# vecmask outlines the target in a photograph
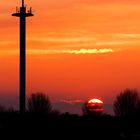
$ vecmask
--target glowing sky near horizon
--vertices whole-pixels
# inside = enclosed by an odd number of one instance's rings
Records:
[[[140,25],[140,1],[138,0],[62,0],[56,1],[58,0],[24,0],[28,7],[33,6],[33,12],[35,16],[27,19],[27,93],[30,93],[40,91],[48,93],[53,100],[68,99],[74,98],[79,99],[96,98],[100,98],[104,101],[111,102],[118,92],[126,88],[135,88],[140,90]],[[18,29],[19,19],[10,15],[15,11],[15,7],[20,5],[20,0],[8,0],[1,3],[0,14],[0,64],[1,62],[0,71],[0,90],[1,96],[12,94],[13,95],[18,95],[18,70],[19,28]]]

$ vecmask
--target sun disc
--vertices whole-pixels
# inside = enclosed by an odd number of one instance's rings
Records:
[[[102,104],[103,102],[101,100],[97,99],[92,99],[87,102],[89,103],[97,103]]]

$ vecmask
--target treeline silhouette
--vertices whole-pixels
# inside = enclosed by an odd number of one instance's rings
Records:
[[[4,106],[0,105],[0,137],[4,136],[5,138],[10,136],[12,138],[17,138],[22,139],[20,138],[28,139],[28,136],[31,136],[31,138],[48,139],[52,140],[57,138],[58,140],[65,139],[98,139],[103,138],[101,139],[123,140],[127,140],[131,139],[133,140],[140,139],[140,104],[139,93],[135,90],[131,89],[127,89],[118,94],[114,102],[113,108],[115,115],[113,116],[108,114],[102,113],[98,114],[89,112],[84,110],[83,115],[80,116],[76,114],[62,113],[58,111],[53,109],[51,102],[49,98],[46,94],[38,92],[39,93],[34,93],[29,96],[27,100],[27,110],[25,114],[20,114],[19,112],[12,109],[6,109]],[[81,109],[83,109],[84,103]]]

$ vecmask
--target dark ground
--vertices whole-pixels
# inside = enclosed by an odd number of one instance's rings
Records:
[[[40,140],[50,140],[59,139],[57,140],[66,139],[64,140],[70,139],[74,140],[75,139],[83,139],[87,140],[89,139],[91,140],[102,139],[109,140],[107,139],[118,140],[140,140],[140,123],[139,118],[122,118],[124,119],[106,115],[98,117],[88,116],[80,116],[67,114],[55,115],[32,114],[28,113],[22,115],[18,113],[1,113],[0,116],[0,136],[6,138],[10,137],[10,139],[27,139],[31,138],[34,139],[36,138]]]

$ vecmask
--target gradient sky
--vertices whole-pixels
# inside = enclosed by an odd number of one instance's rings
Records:
[[[25,0],[28,8],[32,5],[35,16],[27,19],[27,94],[39,91],[47,93],[53,101],[56,101],[68,99],[85,100],[96,97],[101,99],[106,103],[112,103],[115,97],[118,93],[126,88],[135,88],[140,91],[140,0],[60,0]],[[15,6],[20,6],[20,0],[6,0],[1,3],[0,14],[0,94],[0,99],[10,98],[13,96],[18,96],[19,64],[19,19],[10,15],[15,11]]]

